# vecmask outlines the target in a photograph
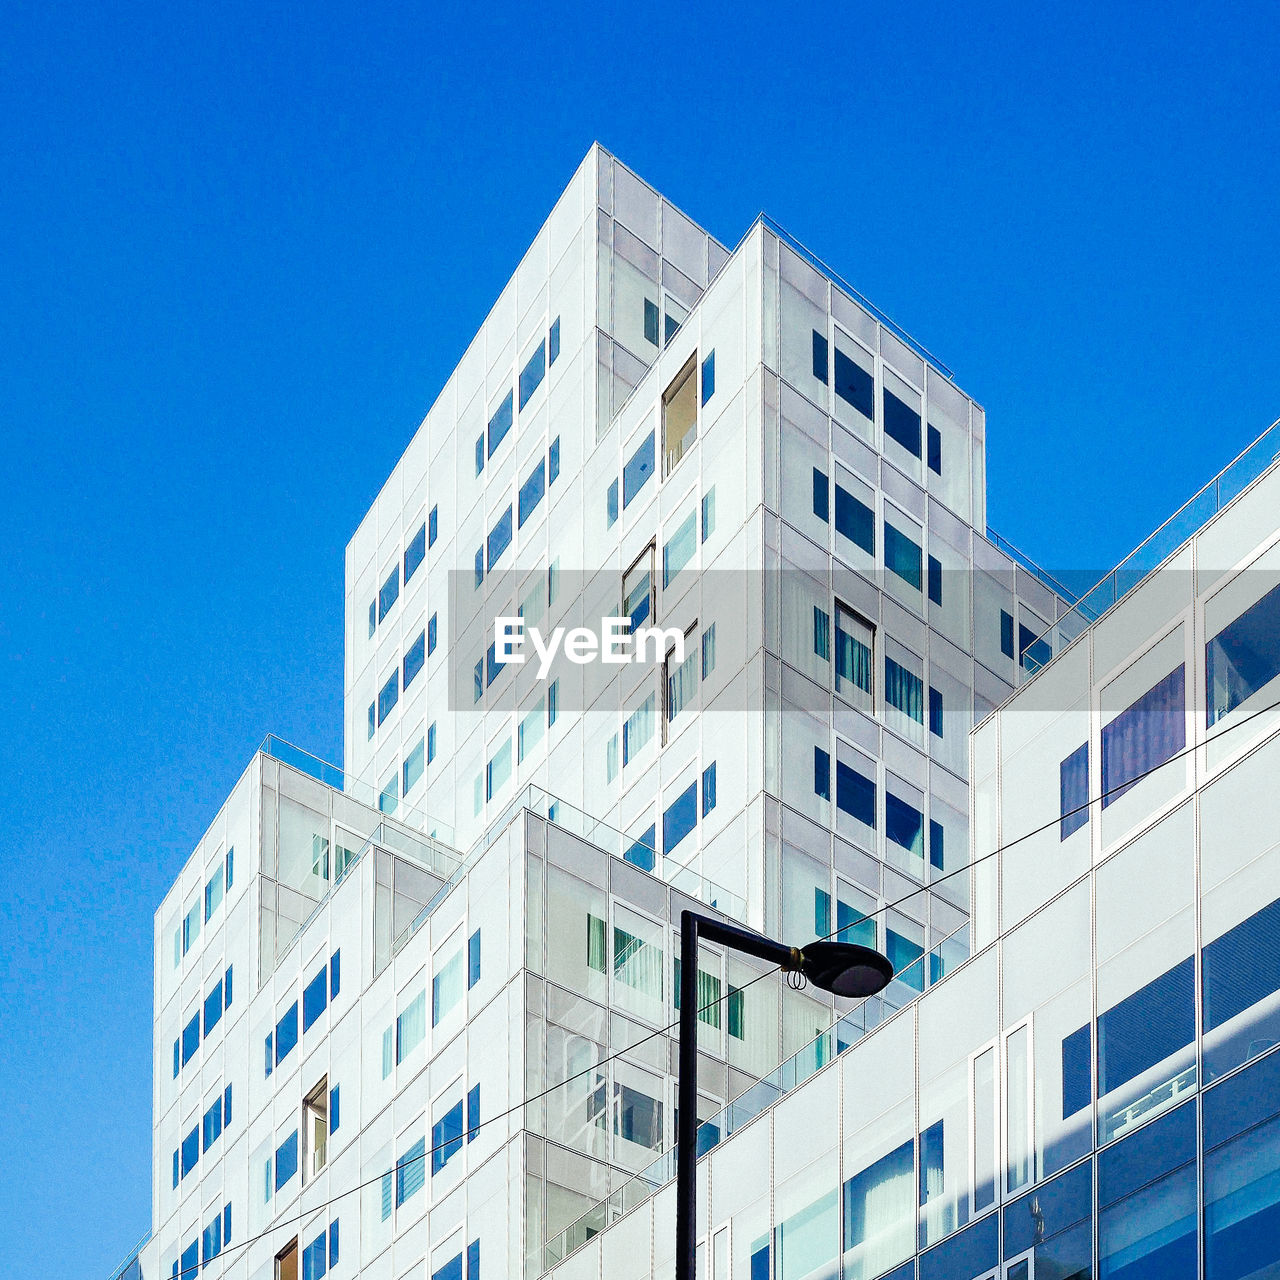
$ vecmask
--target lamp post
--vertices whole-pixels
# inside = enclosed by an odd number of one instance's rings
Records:
[[[681,949],[677,1161],[676,1280],[695,1280],[696,1211],[697,1055],[697,962],[699,941],[704,939],[770,962],[789,972],[800,972],[816,987],[844,997],[861,998],[880,992],[893,977],[893,966],[880,952],[860,945],[830,941],[816,941],[801,949],[789,946],[737,926],[684,909],[681,916]]]

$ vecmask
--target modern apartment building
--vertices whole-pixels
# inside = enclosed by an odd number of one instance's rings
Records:
[[[1144,1235],[1124,1236],[1129,1206],[1177,1200],[1193,1223],[1209,1192],[1209,1079],[1258,1080],[1272,983],[1252,960],[1269,837],[1238,797],[1265,722],[1236,729],[1269,679],[1265,572],[1239,572],[1280,530],[1259,448],[1213,491],[1214,521],[1097,623],[1098,598],[1072,609],[1053,580],[986,532],[984,415],[940,363],[764,217],[729,252],[603,150],[593,147],[353,537],[346,556],[345,770],[268,739],[157,911],[152,1236],[127,1266],[140,1275],[439,1277],[663,1274],[672,1268],[676,946],[680,909],[695,904],[797,945],[832,934],[885,949],[898,975],[883,995],[861,1005],[787,987],[754,962],[705,947],[699,962],[704,1263],[709,1277],[877,1276],[901,1264],[929,1275],[1054,1275],[1050,1205],[1089,1206],[1064,1228],[1108,1274],[1198,1274],[1142,1270]],[[664,633],[642,662],[557,660],[540,670],[530,639],[614,617]],[[1192,1126],[1192,1152],[1175,1182],[1116,1182],[1156,1134]],[[1225,863],[1206,871],[1205,797],[1236,812]],[[525,662],[502,648],[501,618],[525,627]]]

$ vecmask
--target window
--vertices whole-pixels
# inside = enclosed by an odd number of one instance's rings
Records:
[[[715,488],[713,484],[702,497],[701,506],[702,517],[701,540],[704,544],[715,530],[716,507],[715,502]]]
[[[394,814],[398,806],[399,800],[399,771],[393,771],[379,793],[378,802],[379,811],[388,815]]]
[[[327,1235],[323,1228],[318,1236],[302,1250],[302,1280],[323,1280],[329,1264],[327,1254]]]
[[[298,1131],[296,1130],[276,1149],[274,1190],[279,1193],[296,1173],[298,1168]]]
[[[623,475],[623,507],[627,507],[643,488],[654,473],[655,465],[655,432],[651,430],[638,446],[624,466]]]
[[[377,622],[377,601],[375,600],[370,602],[368,614],[368,637],[372,638],[375,634]]]
[[[560,319],[558,315],[555,320],[551,323],[548,342],[548,365],[554,364],[560,352],[561,334]]]
[[[655,346],[659,346],[659,335],[660,315],[658,305],[646,297],[643,302],[643,331],[645,340]]]
[[[518,499],[518,521],[520,528],[533,513],[544,496],[546,487],[546,468],[544,459],[540,459],[520,488]]]
[[[1102,729],[1101,752],[1102,805],[1104,809],[1121,797],[1144,775],[1181,752],[1185,746],[1185,668],[1181,664]]]
[[[490,531],[487,542],[488,561],[487,566],[490,572],[512,541],[512,508],[508,506]]]
[[[547,718],[548,728],[552,727],[556,722],[558,710],[558,678],[549,685],[547,696]]]
[[[198,897],[196,902],[191,906],[183,920],[182,927],[182,954],[185,956],[198,939],[201,926],[201,906]]]
[[[930,424],[927,429],[927,465],[929,469],[940,476],[942,472],[942,451],[941,434],[939,429]]]
[[[1020,662],[1026,670],[1033,672],[1046,665],[1052,657],[1052,650],[1048,641],[1039,637],[1037,632],[1019,622],[1019,640],[1018,649]]]
[[[430,511],[427,524],[428,532],[428,547],[434,546],[438,536],[438,505],[433,505]]]
[[[655,865],[656,833],[656,824],[651,825],[639,836],[623,854],[624,859],[646,871],[652,871]]]
[[[813,608],[813,650],[815,655],[825,661],[830,661],[830,616],[816,605]]]
[[[884,432],[887,437],[895,441],[904,449],[918,459],[921,455],[921,420],[919,412],[896,395],[886,387],[882,388]]]
[[[408,543],[404,555],[404,580],[407,584],[416,570],[426,557],[426,527],[425,522]]]
[[[1207,727],[1211,727],[1220,719],[1247,702],[1280,674],[1280,586],[1277,586],[1217,633],[1206,645]]]
[[[425,633],[426,639],[426,651],[428,656],[433,654],[437,646],[438,627],[437,623],[438,613],[433,613],[429,619]]]
[[[548,484],[553,483],[558,477],[560,470],[560,439],[558,435],[550,444],[548,456]]]
[[[676,466],[697,437],[696,355],[691,357],[663,394],[663,427],[664,473],[668,473]]]
[[[478,928],[468,938],[467,985],[468,989],[472,988],[479,982],[481,974],[481,934]]]
[[[500,793],[505,784],[510,780],[512,772],[512,750],[511,739],[507,738],[486,765],[486,799],[491,800]]]
[[[432,1026],[436,1026],[454,1010],[462,999],[465,989],[465,975],[463,965],[463,950],[459,947],[447,960],[442,963],[433,978],[432,987]]]
[[[664,321],[664,346],[668,345],[688,316],[688,310],[672,298],[667,297]]]
[[[323,966],[303,990],[303,1031],[306,1032],[327,1008],[327,988],[326,971]]]
[[[929,722],[929,731],[935,736],[941,739],[944,735],[944,717],[943,694],[931,685],[929,689],[929,702],[928,706]]]
[[[221,903],[224,895],[223,869],[221,863],[205,886],[204,893],[204,919],[207,924],[213,913]]]
[[[410,646],[405,655],[403,669],[403,683],[406,690],[425,664],[426,652],[426,635],[424,630]]]
[[[837,601],[836,606],[836,647],[835,660],[836,690],[868,713],[872,713],[872,659],[874,631],[870,624]]]
[[[677,528],[672,536],[664,546],[663,553],[663,588],[668,587],[677,574],[687,566],[694,556],[697,547],[696,526],[696,512],[691,512]]]
[[[487,455],[491,458],[513,425],[513,393],[509,390],[490,418],[487,427]],[[480,456],[478,441],[477,460],[482,468],[484,459]]]
[[[615,478],[609,485],[606,494],[606,528],[612,528],[619,518],[619,491],[618,482]]]
[[[942,563],[930,554],[927,561],[927,593],[930,601],[940,607],[943,603]]]
[[[203,1036],[207,1036],[220,1020],[223,1012],[223,982],[219,980],[205,998],[203,1010],[204,1024]]]
[[[656,695],[651,692],[624,723],[622,737],[622,761],[625,768],[648,743],[652,739],[656,720]]]
[[[696,782],[689,785],[665,810],[663,816],[663,848],[664,856],[669,856],[685,837],[695,828],[697,820],[697,786]]]
[[[837,345],[834,355],[834,391],[837,396],[869,420],[874,421],[874,376],[857,359],[844,351]]]
[[[368,722],[367,737],[371,740],[374,736],[376,729],[376,703],[370,703],[368,709],[367,718]]]
[[[706,817],[716,805],[716,764],[713,760],[702,772],[702,816]]]
[[[425,741],[421,737],[406,757],[403,766],[403,794],[407,796],[409,792],[423,774],[425,766]]]
[[[546,350],[545,343],[540,341],[523,368],[519,376],[520,409],[523,410],[543,381],[546,370]]]
[[[225,859],[225,886],[227,891],[231,890],[233,883],[234,853],[234,847],[228,849]]]
[[[845,1276],[877,1276],[914,1252],[916,1207],[914,1153],[914,1140],[910,1139],[845,1181],[843,1189]]]
[[[1076,831],[1087,825],[1089,818],[1087,806],[1089,798],[1088,755],[1088,744],[1084,743],[1060,763],[1060,841],[1065,840]]]
[[[436,753],[436,723],[434,722],[428,727],[426,740],[427,742],[427,764],[433,763]]]
[[[716,629],[714,621],[703,633],[701,643],[702,665],[701,674],[704,682],[715,669],[716,655]]]
[[[183,1029],[182,1038],[182,1064],[184,1067],[197,1050],[200,1042],[200,1014],[198,1010]]]
[[[1101,1152],[1098,1158],[1098,1228],[1099,1272],[1102,1277],[1138,1276],[1195,1277],[1198,1268],[1195,1106],[1184,1106]],[[1244,1268],[1232,1268],[1227,1274],[1245,1276]],[[1210,1217],[1206,1231],[1213,1232],[1214,1220]]]
[[[431,1171],[433,1177],[443,1170],[451,1158],[460,1151],[463,1144],[463,1103],[460,1099],[453,1106],[446,1108],[432,1126],[432,1135]],[[441,1105],[437,1103],[437,1111]]]
[[[924,724],[923,693],[924,685],[921,677],[886,654],[885,663],[885,698],[887,706],[896,710],[906,717],[920,725]]]
[[[329,1098],[327,1075],[321,1079],[306,1097],[303,1105],[304,1183],[310,1180],[324,1168],[327,1158],[327,1144],[329,1133],[329,1119],[328,1106]]]
[[[180,1154],[181,1177],[185,1178],[198,1162],[200,1151],[200,1128],[197,1124],[186,1136],[181,1143]]]
[[[874,514],[873,509],[837,483],[835,487],[835,526],[837,532],[871,555],[875,554]]]
[[[632,634],[653,617],[653,550],[651,546],[644,552],[622,578],[623,612],[630,618]]]
[[[425,1142],[424,1138],[420,1138],[401,1155],[397,1161],[395,1171],[395,1198],[397,1209],[421,1190],[425,1184],[425,1161],[426,1157]]]
[[[824,384],[828,382],[828,341],[826,336],[814,330],[812,334],[812,368],[813,376]]]
[[[831,796],[830,769],[830,753],[815,745],[814,752],[814,790],[816,795],[825,800],[830,800]]]
[[[275,1033],[275,1063],[279,1066],[297,1044],[298,1036],[298,1005],[295,1001],[277,1023]]]
[[[1005,610],[1001,610],[1000,615],[1001,637],[1000,647],[1003,654],[1010,659],[1014,659],[1014,623],[1012,615]]]
[[[814,515],[825,522],[829,521],[829,477],[815,466],[812,470],[812,492],[813,498],[812,505]]]
[[[892,790],[886,787],[885,800],[885,833],[888,840],[922,861],[924,856],[923,829],[923,814],[917,804],[894,794]]]
[[[673,649],[665,663],[667,696],[666,713],[667,724],[673,723],[680,712],[696,696],[698,679],[698,654],[693,646],[689,644],[687,658],[676,666]]]
[[[922,588],[922,548],[906,533],[900,530],[886,517],[884,527],[884,558],[886,567],[918,592]]]
[[[390,676],[384,684],[379,693],[377,703],[377,722],[380,727],[398,702],[399,692],[399,670],[393,670]]]
[[[467,1098],[467,1128],[466,1141],[470,1142],[475,1139],[480,1123],[480,1086],[477,1084],[468,1091]]]
[[[425,989],[418,992],[398,1015],[396,1020],[395,1035],[396,1065],[400,1064],[426,1037],[426,996]]]
[[[703,360],[701,368],[701,403],[704,407],[715,392],[715,353],[713,349]]]
[[[1265,1276],[1275,1265],[1275,1222],[1280,1182],[1280,1119],[1276,1118],[1280,1086],[1277,1076],[1280,1058],[1273,1054],[1203,1095],[1204,1136],[1205,1280],[1224,1280],[1238,1276]]]
[[[398,598],[400,587],[400,568],[397,563],[380,588],[378,599],[378,619],[379,623],[383,620]]]
[[[874,780],[843,761],[837,759],[836,770],[836,800],[837,808],[873,830],[876,826],[876,789]]]

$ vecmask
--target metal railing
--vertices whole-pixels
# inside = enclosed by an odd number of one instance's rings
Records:
[[[1069,605],[1074,606],[1078,599],[1078,595],[1060,581],[1056,577],[992,528],[988,526],[985,534],[986,540],[1021,567],[1030,573],[1052,592],[1061,598]]]
[[[1112,571],[1079,598],[1074,607],[1036,639],[1048,641],[1054,658],[1079,634],[1128,595],[1227,505],[1280,460],[1280,420],[1277,420],[1120,562]],[[1038,662],[1027,653],[1027,670],[1033,673],[1053,660]]]
[[[967,921],[902,971],[880,995],[869,997],[708,1120],[699,1124],[697,1144],[700,1157],[732,1134],[745,1127],[786,1094],[912,1002],[926,989],[926,969],[929,973],[929,988],[949,972],[942,948],[970,929]],[[676,1170],[676,1149],[674,1145],[607,1198],[599,1202],[544,1245],[543,1271],[550,1269],[606,1227],[625,1215],[674,1179]]]
[[[148,1228],[137,1242],[127,1254],[125,1258],[110,1274],[107,1280],[133,1280],[128,1274],[131,1268],[135,1269],[134,1275],[140,1275],[140,1271],[136,1267],[141,1251],[150,1240],[153,1232]]]

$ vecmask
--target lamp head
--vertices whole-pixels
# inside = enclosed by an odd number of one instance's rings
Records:
[[[802,948],[800,970],[814,986],[846,998],[864,998],[880,992],[894,976],[892,964],[884,955],[874,949],[856,944],[831,941],[817,941]]]

